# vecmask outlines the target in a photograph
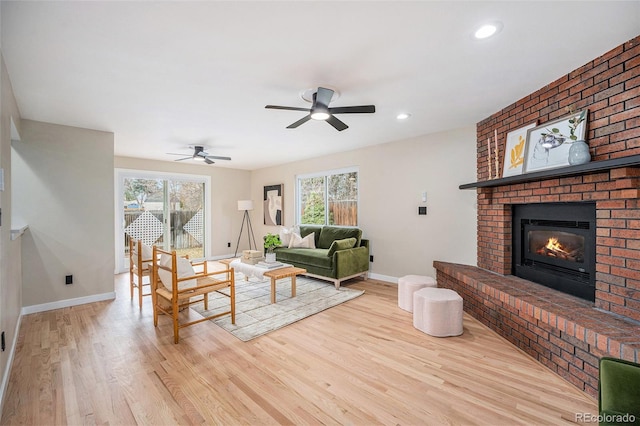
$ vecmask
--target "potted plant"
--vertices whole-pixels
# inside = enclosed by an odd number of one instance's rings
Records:
[[[264,238],[264,247],[266,251],[266,262],[275,262],[275,255],[274,248],[279,247],[282,243],[278,234],[274,234],[268,233]]]

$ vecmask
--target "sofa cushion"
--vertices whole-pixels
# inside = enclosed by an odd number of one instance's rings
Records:
[[[327,253],[327,256],[331,257],[336,251],[341,250],[349,249],[354,247],[356,242],[355,238],[351,237],[346,239],[338,240],[333,241]]]
[[[356,247],[359,246],[360,241],[362,233],[361,229],[355,228],[342,227],[330,226],[326,226],[321,229],[319,240],[317,242],[316,247],[320,248],[329,249],[334,240],[340,240],[350,238],[356,238]]]
[[[315,243],[315,233],[311,233],[304,237],[302,237],[296,234],[291,234],[288,248],[299,248],[314,249],[316,248]]]
[[[301,225],[299,228],[299,233],[301,237],[304,237],[312,233],[314,233],[314,239],[315,247],[318,247],[319,237],[323,226],[315,225]]]
[[[283,227],[280,229],[279,236],[283,246],[287,248],[289,244],[291,239],[292,234],[295,234],[300,235],[300,229],[297,225],[290,228],[287,228]]]
[[[298,266],[303,267],[310,265],[323,268],[330,269],[332,268],[332,257],[327,256],[328,249],[315,249],[311,250],[302,248],[281,248],[276,250],[277,260],[286,263],[294,263]]]

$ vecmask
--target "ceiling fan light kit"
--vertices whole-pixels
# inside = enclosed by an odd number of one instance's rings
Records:
[[[309,109],[305,108],[270,105],[265,106],[266,109],[276,109],[298,111],[305,111],[309,113],[308,115],[286,127],[289,128],[296,128],[311,119],[318,120],[322,120],[326,121],[337,130],[340,131],[347,129],[347,125],[335,116],[335,114],[358,113],[375,113],[375,105],[351,106],[330,108],[329,104],[334,97],[335,91],[324,87],[318,87],[317,91],[312,94],[312,107]],[[302,96],[306,101],[309,91],[305,91]]]

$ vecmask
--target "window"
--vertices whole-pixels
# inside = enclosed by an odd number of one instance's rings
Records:
[[[149,246],[156,245],[166,250],[176,250],[181,255],[188,254],[191,259],[203,258],[207,256],[208,228],[205,224],[210,224],[208,189],[211,179],[206,176],[190,175],[116,169],[118,186],[116,193],[116,229],[117,271],[128,270],[128,250],[130,238],[140,239]]]
[[[353,226],[358,226],[358,170],[354,168],[305,175],[297,176],[297,223],[302,224]]]

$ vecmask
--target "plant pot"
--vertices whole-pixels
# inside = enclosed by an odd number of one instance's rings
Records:
[[[274,252],[267,252],[265,256],[265,262],[270,263],[272,263],[276,261],[276,253]]]
[[[568,161],[570,165],[577,165],[584,164],[590,162],[591,158],[588,144],[583,140],[579,140],[572,143],[572,145],[569,150]]]

